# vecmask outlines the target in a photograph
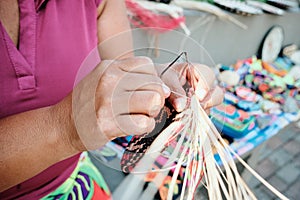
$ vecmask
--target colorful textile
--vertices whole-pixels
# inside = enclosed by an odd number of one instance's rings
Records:
[[[87,151],[81,154],[78,164],[73,172],[69,178],[57,189],[41,199],[44,200],[54,200],[58,199],[63,200],[73,200],[77,199],[82,200],[106,200],[111,199],[109,190],[102,176],[93,164],[88,156]]]

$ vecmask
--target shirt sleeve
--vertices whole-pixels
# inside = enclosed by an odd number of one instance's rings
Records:
[[[103,0],[95,0],[95,3],[97,7],[99,6],[102,1]]]

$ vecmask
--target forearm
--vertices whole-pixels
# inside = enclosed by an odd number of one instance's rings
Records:
[[[133,48],[133,43],[132,34],[129,21],[127,17],[126,9],[125,5],[124,0],[104,0],[100,5],[98,9],[98,20],[97,24],[98,28],[98,41],[99,45],[98,46],[100,54],[101,59],[103,60],[107,59],[111,60],[120,59],[131,57],[134,55]]]
[[[66,98],[65,100],[55,106],[42,108],[14,115],[0,120],[0,178],[0,192],[27,179],[32,177],[53,164],[73,155],[81,151],[79,148],[74,148],[74,146],[81,146],[74,144],[76,136],[75,128],[72,123],[70,112],[71,106],[65,106],[70,104],[71,98]]]

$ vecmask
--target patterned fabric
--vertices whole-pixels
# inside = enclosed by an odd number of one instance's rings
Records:
[[[109,190],[102,176],[93,164],[88,156],[87,151],[81,154],[79,162],[77,166],[71,175],[61,186],[51,193],[46,196],[41,199],[43,200],[83,200],[107,200],[111,199],[111,195]]]

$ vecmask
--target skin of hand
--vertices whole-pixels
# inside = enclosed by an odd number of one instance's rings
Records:
[[[191,87],[196,94],[201,104],[208,114],[210,108],[219,104],[223,101],[224,95],[223,91],[220,87],[215,85],[215,75],[212,69],[207,66],[195,63],[189,65],[192,65],[187,67],[187,63],[178,63],[180,64],[175,64],[164,73],[161,78],[165,84],[169,87],[172,92],[168,100],[169,100],[177,112],[181,112],[186,108],[188,99],[185,91],[183,87],[187,81]],[[156,67],[159,75],[164,70],[166,66],[160,65]]]
[[[72,114],[79,138],[82,144],[78,149],[83,150],[87,149],[89,150],[98,148],[103,145],[108,141],[118,137],[133,134],[137,135],[152,131],[155,126],[155,118],[158,114],[164,105],[165,100],[170,94],[170,90],[162,81],[158,76],[154,65],[150,59],[146,57],[134,57],[115,61],[107,60],[101,62],[97,68],[84,79],[79,84],[73,91],[73,110]],[[80,145],[80,142],[75,143]]]
[[[204,109],[208,110],[213,106],[220,104],[223,100],[223,93],[220,87],[214,85],[215,77],[213,72],[208,66],[193,63],[192,67],[186,67],[186,64],[178,64],[171,68],[161,76],[162,80],[158,76],[165,66],[160,66],[155,68],[151,60],[145,57],[136,57],[121,60],[111,61],[102,61],[100,65],[87,77],[85,78],[73,92],[73,115],[79,139],[82,143],[80,150],[87,149],[89,150],[98,148],[108,141],[118,137],[132,134],[139,135],[153,130],[155,126],[155,122],[154,117],[157,116],[167,98],[178,112],[183,111],[187,103],[186,93],[182,86],[187,82],[194,87],[193,89]],[[93,121],[93,123],[87,124]]]

